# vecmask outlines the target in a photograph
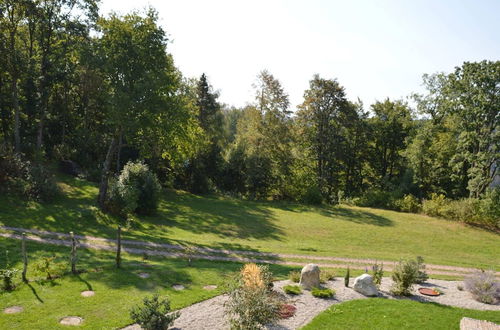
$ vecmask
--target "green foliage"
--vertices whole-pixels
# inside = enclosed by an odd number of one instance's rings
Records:
[[[426,273],[424,271],[425,266],[423,263],[423,258],[418,257],[414,260],[400,260],[393,271],[392,275],[393,285],[390,292],[396,295],[407,296],[411,295],[411,291],[414,284],[419,283],[423,283],[428,278]]]
[[[15,289],[14,280],[15,277],[19,270],[15,268],[10,268],[9,256],[9,252],[7,249],[5,252],[5,257],[6,263],[5,268],[0,269],[0,277],[2,280],[2,290],[8,291],[12,291]]]
[[[232,329],[257,329],[278,319],[280,310],[282,303],[277,295],[273,294],[269,287],[272,282],[272,276],[267,267],[248,264],[243,267],[237,280],[233,283],[229,293],[229,299],[226,303],[225,308],[225,313],[229,318]]]
[[[54,181],[52,173],[43,165],[39,163],[34,164],[30,161],[23,158],[19,155],[17,155],[0,151],[0,184],[0,191],[23,197],[29,200],[48,202],[54,200],[59,194],[59,189]]]
[[[327,282],[335,279],[335,272],[332,270],[325,269],[320,271],[320,283],[327,283]]]
[[[288,294],[295,295],[301,294],[302,290],[300,286],[296,285],[287,285],[283,287],[284,292]]]
[[[375,190],[369,190],[364,193],[360,198],[355,200],[355,206],[372,207],[382,208],[389,209],[393,209],[395,202],[398,198],[397,193],[388,191],[373,189]]]
[[[109,196],[109,207],[112,212],[125,218],[129,214],[134,212],[140,214],[152,214],[157,211],[161,187],[155,174],[149,170],[148,166],[141,162],[128,162],[123,169],[118,179],[111,184]]]
[[[372,266],[372,271],[374,285],[375,284],[379,289],[382,282],[383,274],[383,264],[379,265],[380,264],[376,263]]]
[[[396,209],[403,212],[416,213],[420,212],[422,206],[421,205],[419,200],[414,196],[409,194],[410,195],[406,195],[401,199],[394,201],[394,205]]]
[[[299,283],[300,281],[301,274],[300,271],[290,271],[288,275],[289,280],[295,283]]]
[[[493,271],[479,271],[465,279],[465,287],[473,296],[477,301],[488,304],[495,304],[500,301],[500,281],[497,280]]]
[[[311,293],[314,297],[328,299],[326,298],[331,298],[335,295],[335,291],[331,289],[327,288],[313,288],[311,291]]]
[[[350,273],[350,268],[348,267],[346,271],[346,273],[344,279],[344,283],[345,287],[349,287]]]
[[[160,299],[159,294],[155,294],[151,297],[145,297],[142,305],[134,307],[130,312],[130,316],[134,322],[138,323],[143,329],[150,330],[165,330],[181,315],[177,312],[170,312],[170,301],[166,298],[162,300]]]
[[[61,276],[64,272],[66,265],[60,262],[56,262],[56,256],[52,256],[50,257],[42,257],[35,262],[34,266],[35,270],[45,275],[45,280],[53,280],[53,279]]]

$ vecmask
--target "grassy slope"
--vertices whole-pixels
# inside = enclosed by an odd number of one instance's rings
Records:
[[[143,267],[140,257],[125,254],[122,269],[118,270],[114,268],[114,254],[107,251],[78,250],[79,260],[78,269],[101,269],[101,271],[84,273],[77,276],[67,275],[52,282],[34,281],[27,285],[21,283],[19,276],[16,280],[18,288],[10,293],[0,292],[0,329],[48,329],[67,328],[57,323],[63,316],[79,316],[84,318],[83,328],[96,329],[122,327],[133,322],[129,317],[129,310],[146,296],[158,291],[163,296],[167,295],[171,301],[173,309],[178,309],[220,294],[224,289],[224,284],[242,265],[237,263],[198,261],[194,262],[192,267],[187,267],[187,261],[158,258],[153,258],[147,261],[153,267]],[[34,267],[34,261],[43,256],[56,255],[58,261],[64,264],[67,272],[69,267],[68,262],[69,248],[28,242],[28,251],[30,263],[28,271],[28,279],[33,280],[41,277]],[[0,247],[10,250],[10,260],[17,268],[21,268],[20,243],[15,240],[0,238]],[[7,315],[1,312],[5,307],[19,305],[25,308],[23,313]],[[271,269],[278,278],[284,278],[290,269],[286,267],[272,266]],[[87,298],[80,297],[80,292],[89,289],[95,290],[95,296]],[[188,289],[181,291],[175,291],[170,287],[174,284],[183,284]],[[204,290],[203,285],[219,285],[217,290],[211,291]],[[146,281],[137,275],[144,271],[152,275]],[[3,254],[0,258],[0,266],[5,264]]]
[[[402,257],[424,256],[428,263],[456,265],[499,269],[500,259],[499,255],[500,238],[497,234],[447,221],[419,215],[374,209],[349,207],[323,208],[310,207],[289,203],[252,202],[220,197],[201,197],[178,191],[167,192],[156,216],[140,218],[124,236],[128,238],[167,242],[183,244],[187,243],[219,248],[242,249],[272,252],[326,255],[359,258],[373,258],[397,260]],[[96,186],[85,181],[62,176],[60,184],[66,194],[52,204],[26,203],[0,196],[0,224],[65,232],[74,231],[77,233],[114,238],[115,234],[108,217],[102,215],[94,206],[97,192]]]
[[[429,303],[422,303],[406,300],[391,300],[379,298],[374,298],[370,299],[350,301],[339,305],[335,305],[316,317],[313,321],[303,328],[304,330],[321,329],[421,329],[458,329],[460,321],[462,317],[469,317],[477,319],[488,320],[496,323],[500,323],[500,312],[494,311],[480,311],[455,308],[437,304]]]

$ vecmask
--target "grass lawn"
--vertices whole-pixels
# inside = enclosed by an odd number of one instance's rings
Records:
[[[375,209],[352,207],[312,207],[282,202],[255,202],[215,196],[202,197],[179,191],[169,191],[164,194],[157,216],[140,217],[124,235],[125,238],[205,246],[215,248],[240,249],[270,252],[338,256],[343,257],[397,260],[402,257],[423,256],[428,263],[488,268],[500,270],[500,235],[480,229],[468,227],[454,222],[418,215]],[[5,225],[63,232],[75,231],[76,233],[115,238],[115,231],[111,219],[97,210],[95,203],[98,189],[95,184],[65,176],[59,176],[59,183],[64,193],[57,201],[47,204],[20,201],[0,195],[0,224]]]
[[[324,329],[423,329],[458,329],[462,317],[467,317],[500,323],[500,312],[496,311],[479,311],[450,307],[433,303],[423,303],[407,300],[392,300],[380,298],[372,298],[346,302],[338,305],[334,305],[313,319],[313,321],[303,328],[303,330]]]
[[[114,268],[114,254],[111,252],[80,249],[78,253],[79,259],[78,268],[90,271],[79,275],[66,275],[52,281],[33,281],[26,285],[21,282],[19,277],[15,280],[19,287],[13,292],[0,292],[0,329],[43,329],[68,328],[57,323],[63,316],[79,316],[85,319],[82,328],[98,329],[122,327],[132,323],[128,313],[131,307],[141,302],[143,298],[157,292],[170,298],[172,309],[178,309],[220,294],[224,291],[225,283],[243,266],[237,263],[223,262],[195,261],[189,268],[186,261],[151,257],[147,261],[152,267],[141,266],[143,259],[125,254],[122,269]],[[68,259],[69,255],[69,248],[28,242],[28,255],[31,262],[28,272],[28,278],[32,280],[43,277],[32,266],[42,256],[57,256],[57,260],[65,265],[65,270],[69,271]],[[21,268],[21,257],[19,253],[20,241],[0,238],[0,246],[2,246],[1,267],[6,263],[2,247],[9,249],[9,259],[17,268]],[[272,266],[271,269],[277,278],[283,279],[291,269],[286,267]],[[2,314],[3,309],[15,305],[24,306],[24,311],[17,314]],[[87,298],[81,297],[80,293],[85,290],[94,290],[96,295]],[[182,291],[176,291],[171,288],[173,284],[182,284],[187,288]],[[217,285],[218,289],[211,291],[203,290],[204,285]],[[137,275],[142,272],[150,273],[149,279],[142,279]]]

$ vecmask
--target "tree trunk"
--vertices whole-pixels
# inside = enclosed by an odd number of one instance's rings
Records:
[[[71,255],[70,260],[71,258],[71,270],[72,274],[77,274],[76,265],[77,260],[76,249],[77,249],[76,244],[76,240],[73,232],[70,232],[71,238],[72,247],[71,250]]]
[[[107,191],[108,189],[108,181],[111,163],[112,158],[116,144],[116,137],[113,137],[108,150],[103,166],[100,185],[99,187],[98,204],[101,209],[104,209]]]
[[[117,154],[116,167],[116,172],[119,173],[120,173],[121,167],[121,152],[123,141],[123,134],[124,133],[120,132],[116,156]]]
[[[12,77],[12,102],[15,114],[14,115],[14,129],[15,147],[15,151],[16,153],[20,153],[20,119],[20,112],[18,96],[17,83],[17,75]]]

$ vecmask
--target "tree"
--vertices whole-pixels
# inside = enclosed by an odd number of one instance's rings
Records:
[[[339,191],[343,190],[342,181],[345,186],[345,177],[346,165],[353,149],[348,146],[348,132],[352,123],[360,120],[354,106],[346,100],[345,89],[335,80],[324,79],[316,74],[310,82],[310,88],[304,92],[304,101],[300,108],[298,116],[304,131],[304,137],[307,147],[311,149],[313,160],[316,165],[316,174],[317,184],[324,197],[331,202],[336,202]]]
[[[393,182],[393,179],[400,177],[404,172],[405,167],[404,160],[401,153],[405,148],[405,140],[410,134],[412,122],[411,112],[408,106],[402,101],[391,101],[387,99],[383,102],[377,102],[371,106],[372,111],[374,115],[370,120],[370,125],[372,129],[372,138],[373,140],[371,158],[370,164],[374,171],[375,179],[380,188],[384,189],[388,183]]]
[[[158,138],[153,146],[149,140],[159,133],[159,128],[164,129],[173,123],[169,116],[174,111],[168,111],[169,106],[175,107],[178,99],[173,97],[179,85],[179,75],[173,64],[171,56],[166,53],[167,38],[164,30],[157,25],[157,13],[150,9],[143,17],[136,13],[120,17],[113,13],[108,19],[100,19],[99,24],[102,31],[99,49],[103,70],[111,91],[109,99],[109,110],[107,119],[111,124],[110,141],[103,167],[98,200],[100,207],[104,206],[108,185],[108,179],[112,158],[117,149],[117,144],[121,137],[127,137],[129,141],[134,141],[136,146],[146,154],[157,151],[162,155],[163,149],[160,144],[166,140]]]

